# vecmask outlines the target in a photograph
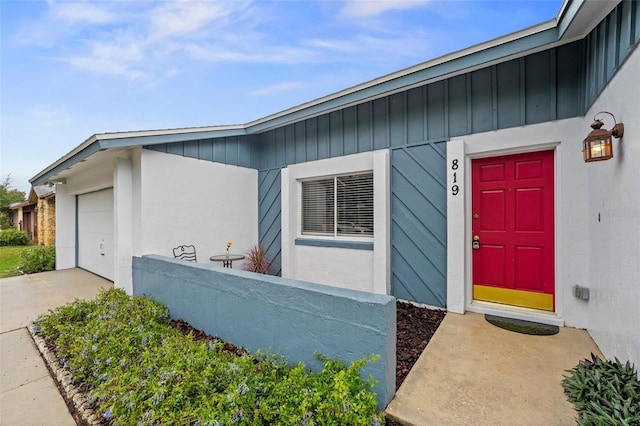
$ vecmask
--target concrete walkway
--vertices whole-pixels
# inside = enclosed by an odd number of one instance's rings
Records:
[[[49,310],[77,299],[86,299],[95,297],[101,288],[111,287],[112,283],[88,272],[78,269],[70,269],[3,279],[0,280],[0,425],[67,425],[72,426],[76,424],[71,416],[26,328],[30,322]]]
[[[482,315],[471,313],[463,315],[449,313],[420,357],[387,409],[388,416],[406,425],[576,425],[573,405],[567,401],[560,383],[565,370],[573,368],[581,359],[589,357],[591,352],[602,356],[594,342],[585,330],[562,328],[558,334],[551,336],[530,336],[504,330],[489,324]]]

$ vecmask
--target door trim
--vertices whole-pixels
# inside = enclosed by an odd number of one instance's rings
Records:
[[[509,257],[503,260],[504,274],[502,284],[485,284],[482,277],[492,280],[500,278],[490,271],[501,268],[496,265],[486,264],[481,251],[471,250],[472,267],[470,273],[473,281],[471,304],[477,301],[492,302],[512,306],[518,306],[555,312],[554,294],[556,294],[555,233],[555,192],[556,188],[555,169],[555,150],[538,150],[527,153],[502,155],[471,159],[471,213],[484,213],[482,195],[486,190],[493,194],[497,188],[502,195],[506,215],[503,220],[501,231],[493,232],[492,228],[484,229],[480,222],[473,220],[471,226],[474,236],[479,233],[481,239],[488,238],[489,245],[496,244],[503,249],[502,254]],[[531,185],[545,187],[544,192],[537,192],[541,197],[539,206],[543,222],[536,225],[542,228],[518,230],[516,217],[527,211],[517,210],[517,193],[527,193]],[[537,251],[536,262],[543,262],[538,266],[542,274],[539,281],[529,283],[537,289],[529,290],[517,287],[519,279],[530,274],[522,270],[518,273],[518,248],[521,243],[526,247],[544,247],[543,252]],[[515,168],[509,172],[510,168],[536,160],[542,174],[534,176],[533,183],[524,183],[515,176]],[[510,165],[507,169],[503,169],[502,179],[485,181],[481,180],[483,167],[497,165]],[[485,277],[484,273],[488,273],[492,278]]]
[[[518,145],[511,143],[502,147],[481,151],[482,146],[471,144],[463,137],[450,140],[447,145],[447,226],[448,230],[447,251],[447,311],[462,314],[466,311],[487,314],[507,316],[518,319],[533,321],[554,325],[564,326],[563,311],[563,287],[559,277],[559,268],[562,263],[562,234],[559,229],[562,212],[562,205],[559,201],[562,197],[561,191],[562,173],[558,166],[562,161],[562,152],[559,141],[529,142]],[[488,302],[473,300],[472,259],[471,238],[471,201],[472,197],[471,186],[471,160],[481,158],[535,152],[546,150],[554,150],[554,215],[555,235],[554,239],[555,249],[555,312]],[[450,189],[453,182],[450,168],[452,159],[459,159],[464,185],[460,187],[460,197],[452,196]]]

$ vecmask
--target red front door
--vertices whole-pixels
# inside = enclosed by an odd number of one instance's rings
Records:
[[[472,199],[473,299],[555,311],[554,286],[554,151],[538,152],[472,160]]]

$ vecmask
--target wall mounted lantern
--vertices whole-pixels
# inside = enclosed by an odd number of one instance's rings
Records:
[[[613,157],[612,141],[612,137],[621,138],[624,132],[624,125],[616,122],[614,115],[605,111],[595,113],[594,121],[591,125],[592,130],[583,142],[583,157],[585,162],[590,162],[607,160]],[[600,114],[608,114],[614,119],[614,127],[610,130],[600,129],[604,124],[602,121],[595,118]]]

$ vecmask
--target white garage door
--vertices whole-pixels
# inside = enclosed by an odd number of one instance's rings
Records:
[[[113,245],[114,223],[114,209],[113,188],[107,189],[78,196],[78,266],[110,280],[114,280],[114,249]]]

